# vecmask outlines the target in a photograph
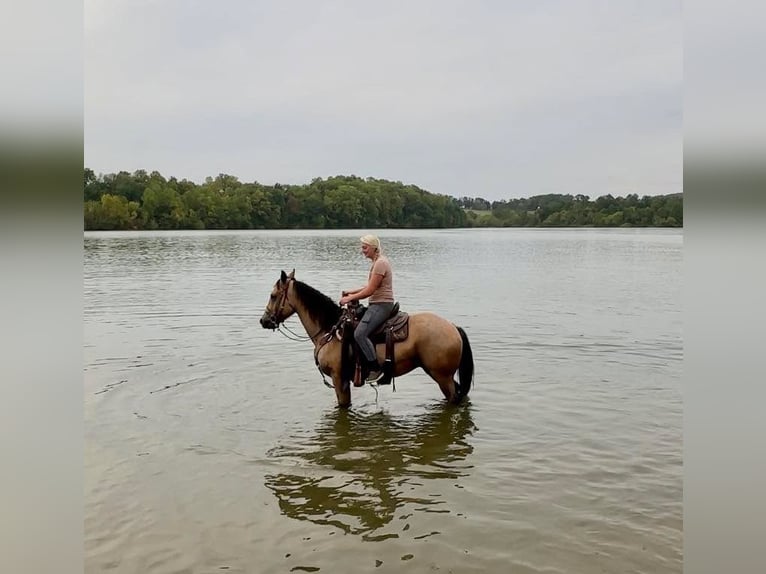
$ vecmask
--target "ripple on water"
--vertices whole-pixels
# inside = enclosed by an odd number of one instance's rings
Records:
[[[456,409],[443,405],[435,384],[423,373],[401,377],[394,389],[355,389],[351,411],[335,410],[333,393],[322,385],[309,347],[260,328],[257,322],[279,269],[295,267],[297,276],[334,297],[348,277],[364,278],[367,263],[355,258],[357,231],[86,234],[84,272],[84,388],[86,443],[85,543],[86,571],[147,572],[399,571],[514,572],[682,572],[682,433],[680,279],[681,235],[649,230],[510,230],[380,231],[397,272],[397,290],[404,310],[434,309],[466,329],[474,351],[477,376],[468,403]]]

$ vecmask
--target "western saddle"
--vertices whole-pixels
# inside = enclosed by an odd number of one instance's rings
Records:
[[[386,354],[382,369],[383,375],[377,384],[382,385],[393,383],[395,359],[394,352],[394,343],[407,339],[409,332],[409,316],[406,312],[400,311],[399,303],[395,302],[391,313],[384,323],[369,336],[371,341],[374,345],[385,343],[386,347]],[[353,337],[353,332],[368,308],[357,302],[352,302],[347,306],[341,319],[341,339],[344,343],[344,356],[354,359],[353,378],[353,384],[358,387],[363,385],[367,372],[361,360],[362,354]]]

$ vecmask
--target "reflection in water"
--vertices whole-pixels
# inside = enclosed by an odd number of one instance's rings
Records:
[[[397,510],[410,504],[413,511],[432,512],[451,512],[437,494],[413,495],[413,491],[422,490],[425,481],[463,478],[472,467],[464,461],[474,448],[467,441],[475,429],[469,404],[456,407],[439,403],[416,415],[396,416],[381,412],[372,414],[340,409],[330,410],[314,434],[307,438],[295,437],[297,444],[276,447],[268,453],[274,457],[297,460],[296,470],[266,476],[266,485],[277,497],[282,513],[290,517],[319,524],[336,526],[346,533],[359,534],[370,540],[379,540],[397,535],[369,536],[372,532],[391,522]]]
[[[504,572],[642,572],[680,574],[683,564],[683,443],[681,275],[684,237],[679,230],[615,229],[507,229],[379,230],[389,255],[396,261],[402,308],[414,312],[426,306],[468,329],[483,382],[471,392],[472,405],[444,409],[432,382],[404,378],[400,395],[383,394],[375,407],[369,389],[351,412],[333,410],[333,395],[319,395],[311,348],[263,331],[256,321],[279,270],[290,269],[326,294],[339,293],[339,276],[360,277],[369,269],[357,251],[359,230],[198,231],[85,233],[84,276],[85,572],[242,572],[335,571]],[[155,390],[198,377],[198,382],[151,394]],[[265,394],[256,384],[268,383],[281,391]],[[396,533],[400,538],[365,544]],[[371,414],[383,407],[392,414]]]

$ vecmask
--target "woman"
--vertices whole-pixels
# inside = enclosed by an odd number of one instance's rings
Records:
[[[365,381],[377,381],[381,376],[382,369],[377,359],[375,348],[369,337],[390,315],[393,309],[395,301],[393,291],[393,272],[389,259],[381,253],[380,239],[373,235],[366,235],[360,238],[362,254],[372,261],[367,284],[363,287],[349,291],[343,291],[340,306],[369,297],[369,305],[354,333],[355,339],[364,356],[369,373]]]

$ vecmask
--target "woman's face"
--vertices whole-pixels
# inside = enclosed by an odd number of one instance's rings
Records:
[[[371,246],[364,243],[361,244],[361,249],[364,256],[368,258],[372,258],[375,252],[375,248]]]

